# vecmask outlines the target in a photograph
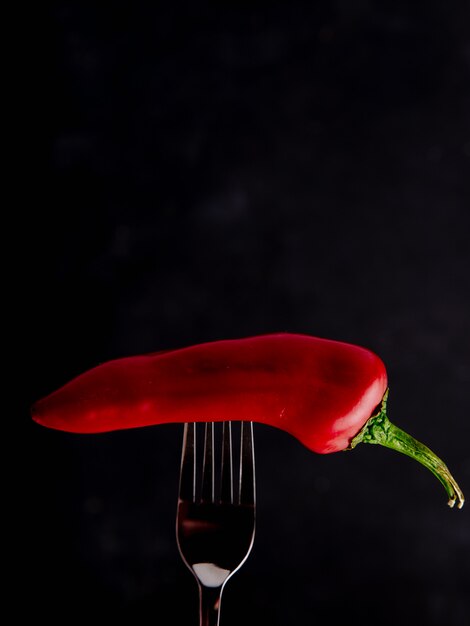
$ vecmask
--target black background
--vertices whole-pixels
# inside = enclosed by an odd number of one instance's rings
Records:
[[[470,149],[469,16],[468,2],[229,2],[183,6],[170,3],[53,3],[38,17],[37,36],[29,54],[33,72],[29,117],[37,138],[28,152],[31,172],[24,182],[33,209],[22,239],[29,263],[22,291],[28,303],[22,332],[29,354],[22,366],[21,418],[31,443],[28,603],[52,622],[97,616],[139,624],[161,623],[168,612],[173,623],[197,624],[197,586],[176,552],[174,525],[182,426],[176,425],[81,437],[47,430],[29,421],[28,405],[88,368],[112,358],[213,340],[276,331],[299,332],[358,343],[378,352],[388,367],[390,388],[390,419],[418,437],[445,459],[464,490],[470,492],[469,422],[470,342],[469,242]],[[365,446],[352,452],[323,456],[312,454],[285,433],[257,424],[258,528],[252,556],[225,589],[222,624],[326,624],[346,619],[363,624],[461,626],[469,621],[470,529],[468,509],[449,511],[442,486],[421,466],[388,450]]]

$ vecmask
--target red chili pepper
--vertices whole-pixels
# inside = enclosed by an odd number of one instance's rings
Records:
[[[231,420],[259,422],[285,430],[316,453],[329,453],[354,448],[359,442],[378,443],[411,456],[429,468],[446,487],[451,507],[457,501],[459,508],[464,504],[463,494],[444,463],[430,450],[390,423],[386,415],[387,377],[384,364],[376,354],[361,347],[336,341],[295,334],[275,334],[241,339],[217,341],[185,348],[119,359],[102,364],[82,374],[34,405],[32,411],[33,419],[47,427],[78,433],[94,433],[174,422],[220,421]]]

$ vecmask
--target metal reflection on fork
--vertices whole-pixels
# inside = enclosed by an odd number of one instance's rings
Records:
[[[176,529],[178,549],[183,560],[195,577],[199,587],[200,611],[200,626],[217,626],[219,622],[221,598],[225,584],[247,559],[253,545],[255,529],[255,473],[253,427],[252,422],[240,422],[240,457],[238,486],[234,489],[233,471],[232,422],[224,422],[222,426],[222,438],[220,466],[220,474],[216,472],[215,423],[204,423],[204,447],[202,470],[198,472],[196,455],[197,427],[196,423],[185,423],[181,464]],[[198,473],[202,477],[199,484]]]

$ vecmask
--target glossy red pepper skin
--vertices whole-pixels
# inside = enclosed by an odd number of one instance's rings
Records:
[[[105,363],[86,372],[34,405],[32,412],[34,420],[45,426],[74,433],[94,433],[175,422],[242,420],[259,422],[285,430],[316,453],[330,453],[346,449],[380,403],[388,386],[385,365],[372,351],[351,344],[303,335],[281,333],[241,339],[219,341],[158,353],[119,359]]]

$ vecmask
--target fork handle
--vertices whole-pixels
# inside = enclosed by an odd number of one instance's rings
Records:
[[[223,587],[207,587],[201,584],[199,586],[200,612],[200,626],[218,626],[219,622],[221,598]]]

